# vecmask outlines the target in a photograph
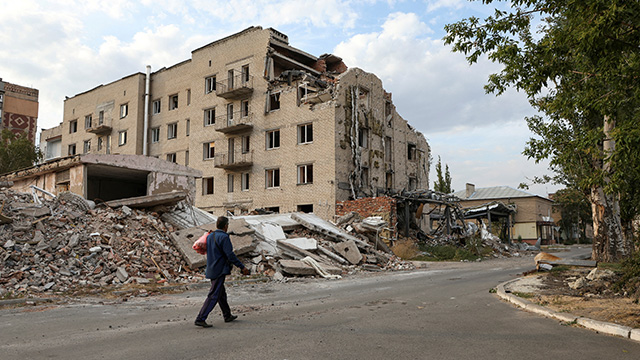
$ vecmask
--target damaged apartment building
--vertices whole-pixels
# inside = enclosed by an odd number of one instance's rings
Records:
[[[43,131],[41,145],[46,147],[55,143],[61,150],[61,156],[80,154],[114,154],[147,155],[202,171],[202,177],[197,179],[195,205],[216,215],[246,213],[256,208],[279,212],[313,212],[324,219],[333,219],[337,201],[380,195],[388,191],[411,190],[428,188],[429,147],[423,135],[412,127],[397,113],[390,94],[385,91],[378,77],[357,68],[348,68],[338,56],[327,54],[317,57],[289,45],[287,36],[271,28],[252,27],[194,50],[190,59],[154,72],[136,73],[65,99],[63,123],[59,127]]]

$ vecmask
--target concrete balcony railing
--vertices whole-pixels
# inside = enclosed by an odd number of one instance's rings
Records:
[[[236,151],[232,153],[227,153],[215,154],[214,159],[214,167],[219,168],[230,170],[235,170],[252,167],[253,163],[253,151],[243,153],[242,151]]]
[[[216,83],[216,95],[226,99],[235,100],[245,98],[249,96],[253,91],[253,76],[248,76],[244,74],[240,74],[231,76],[227,79]]]
[[[87,128],[86,131],[97,135],[102,135],[111,133],[112,129],[110,120],[105,120],[102,122],[95,120],[94,119],[95,123],[93,123],[91,128]]]
[[[224,133],[236,133],[244,131],[252,128],[253,126],[252,121],[253,117],[253,113],[244,113],[243,111],[239,111],[229,114],[225,115],[217,116],[215,120],[215,130]]]

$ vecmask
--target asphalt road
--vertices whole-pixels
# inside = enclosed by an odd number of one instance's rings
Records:
[[[488,290],[534,267],[532,257],[467,263],[430,264],[426,270],[351,276],[338,280],[306,280],[281,283],[241,284],[227,287],[232,308],[240,317],[236,322],[224,323],[217,307],[208,319],[215,327],[206,329],[194,326],[193,322],[206,293],[205,289],[176,295],[134,299],[124,302],[105,303],[91,302],[73,305],[28,307],[0,310],[0,359],[323,359],[640,359],[640,343],[597,333],[519,310],[497,298]]]

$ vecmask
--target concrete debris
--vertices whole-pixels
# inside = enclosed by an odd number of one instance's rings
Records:
[[[301,249],[309,251],[314,251],[318,249],[318,243],[316,239],[303,237],[301,238],[297,238],[283,239],[282,242],[285,243],[293,245]]]
[[[347,242],[337,243],[333,245],[333,249],[352,264],[356,265],[359,264],[362,259],[363,258],[356,245],[354,241],[345,241]]]

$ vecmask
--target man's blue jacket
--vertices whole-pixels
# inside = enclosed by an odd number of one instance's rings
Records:
[[[218,229],[207,236],[207,266],[205,274],[207,279],[216,279],[223,275],[229,275],[231,272],[231,263],[243,270],[244,266],[236,256],[233,251],[233,247],[228,234],[220,229]]]

